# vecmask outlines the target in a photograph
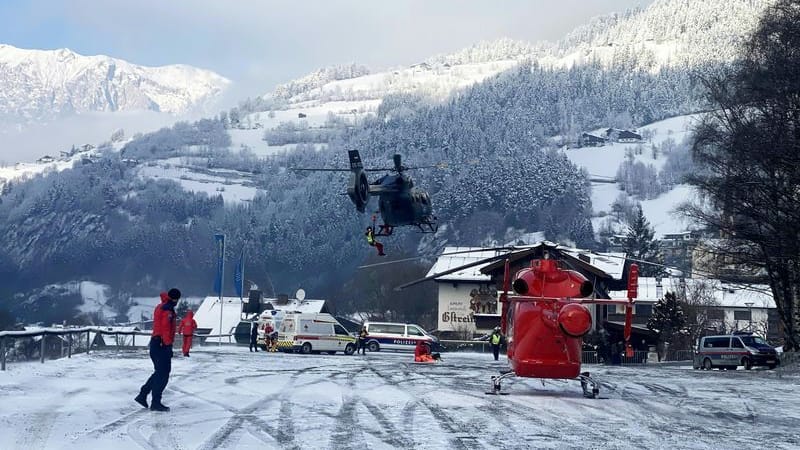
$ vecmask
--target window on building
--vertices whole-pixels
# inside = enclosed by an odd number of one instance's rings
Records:
[[[638,316],[649,317],[652,315],[653,307],[652,305],[648,304],[636,304],[635,307],[635,314]]]
[[[744,321],[746,320],[750,320],[751,316],[750,311],[748,310],[735,310],[734,313],[734,320],[740,320]]]
[[[710,320],[724,320],[724,310],[716,308],[711,308],[707,310],[707,318]]]

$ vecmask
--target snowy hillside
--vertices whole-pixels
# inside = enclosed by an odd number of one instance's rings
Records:
[[[578,166],[586,169],[593,179],[615,179],[620,164],[626,159],[626,155],[646,165],[651,165],[657,170],[663,168],[668,156],[659,152],[654,159],[652,147],[660,148],[666,141],[671,140],[677,145],[685,142],[690,136],[690,131],[698,116],[691,115],[675,117],[644,126],[637,130],[640,134],[653,136],[644,143],[614,143],[599,147],[588,147],[564,150],[565,155]],[[687,185],[679,185],[654,199],[641,200],[642,210],[658,236],[668,233],[674,233],[685,231],[688,224],[672,212],[678,204],[690,199],[693,194],[692,189]],[[611,204],[623,193],[617,183],[592,182],[592,201],[595,214],[593,221],[595,231],[599,230],[602,224],[612,219],[606,216],[611,212]],[[642,154],[635,154],[637,146],[642,150]]]
[[[229,169],[205,170],[197,170],[200,163],[189,158],[171,158],[157,161],[137,167],[138,176],[144,179],[167,179],[177,182],[184,190],[199,193],[204,193],[210,196],[221,195],[226,203],[237,203],[245,201],[251,201],[255,196],[258,190],[252,180],[252,174]]]
[[[617,65],[655,71],[664,66],[694,67],[733,60],[738,53],[739,47],[756,25],[762,13],[775,0],[657,0],[644,10],[635,10],[622,14],[614,14],[597,18],[588,24],[577,28],[553,48],[541,50],[536,58],[542,63],[561,67],[597,61],[605,66]]]
[[[82,56],[68,49],[48,50],[28,50],[0,44],[0,121],[19,123],[32,120],[42,120],[95,111],[111,112],[145,110],[179,114],[194,111],[206,111],[231,82],[213,72],[183,65],[174,65],[158,67],[144,67],[107,56]]]
[[[37,175],[50,171],[60,171],[71,168],[77,162],[86,161],[94,161],[99,155],[97,149],[91,145],[86,145],[80,149],[78,149],[72,154],[65,154],[58,158],[48,157],[44,157],[33,163],[18,163],[11,165],[4,163],[0,164],[0,196],[3,194],[4,186],[10,182],[29,179]]]
[[[248,148],[259,154],[271,154],[288,149],[261,141],[265,129],[273,129],[283,123],[292,123],[301,126],[325,128],[327,120],[332,117],[346,123],[357,123],[366,116],[375,114],[383,99],[390,95],[414,94],[437,102],[448,98],[455,92],[512,68],[522,61],[531,61],[545,67],[563,68],[597,63],[607,68],[639,69],[655,72],[664,67],[676,67],[688,70],[733,61],[743,40],[756,24],[761,12],[775,0],[712,0],[706,1],[682,0],[658,0],[646,8],[598,17],[587,24],[576,29],[558,42],[539,42],[531,44],[507,39],[479,43],[451,54],[433,56],[415,65],[376,72],[354,64],[324,68],[280,86],[260,99],[266,106],[250,108],[239,129],[233,132],[236,148]]]

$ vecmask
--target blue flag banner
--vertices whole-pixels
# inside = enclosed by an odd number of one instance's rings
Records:
[[[217,270],[214,285],[214,289],[217,294],[221,296],[222,294],[224,267],[225,239],[225,234],[215,234],[215,245],[217,252],[217,256],[218,260],[217,265]]]
[[[241,298],[243,294],[243,284],[244,262],[244,249],[243,249],[238,263],[235,269],[234,276],[234,282],[237,295]]]

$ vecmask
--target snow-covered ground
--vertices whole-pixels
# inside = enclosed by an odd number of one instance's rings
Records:
[[[800,377],[778,371],[704,372],[684,366],[586,367],[602,382],[600,399],[583,399],[577,382],[522,379],[505,383],[509,396],[486,396],[490,376],[505,365],[484,354],[445,354],[443,362],[431,366],[411,364],[411,354],[374,353],[363,356],[249,353],[245,347],[197,347],[190,358],[176,357],[164,401],[173,411],[161,414],[143,409],[131,400],[152,369],[145,350],[126,352],[104,351],[56,361],[9,364],[7,372],[0,372],[0,448],[160,449],[193,448],[353,448],[364,449],[431,448],[709,448],[799,448],[800,439],[795,429],[800,420]]]

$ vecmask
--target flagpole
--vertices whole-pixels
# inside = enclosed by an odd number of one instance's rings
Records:
[[[223,303],[224,280],[224,251],[225,247],[224,238],[224,233],[222,236],[221,260],[220,283],[219,297],[220,307],[219,335],[218,340],[218,346],[222,347],[221,346],[222,339],[223,317],[223,309],[224,301]]]

